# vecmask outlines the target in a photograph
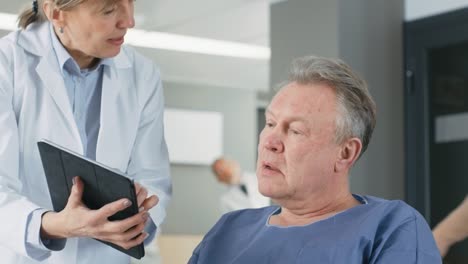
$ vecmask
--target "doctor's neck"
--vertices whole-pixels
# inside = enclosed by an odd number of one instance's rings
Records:
[[[79,51],[77,51],[71,50],[65,47],[71,56],[76,62],[79,65],[80,69],[90,69],[97,65],[99,63],[100,59],[100,58],[93,57],[85,54]]]
[[[59,41],[62,45],[76,62],[80,68],[81,69],[88,69],[92,68],[98,64],[101,59],[96,57],[91,56],[87,54],[86,54],[73,45],[72,45],[71,41],[67,41],[63,36],[62,34],[57,34],[57,32],[55,32],[56,35]]]

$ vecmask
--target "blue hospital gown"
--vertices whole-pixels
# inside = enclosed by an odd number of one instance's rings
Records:
[[[431,264],[442,263],[440,255],[435,243],[431,232],[424,218],[414,209],[401,201],[390,201],[370,196],[355,196],[362,204],[315,223],[303,226],[283,227],[269,225],[268,220],[271,215],[279,213],[280,209],[277,205],[258,209],[249,209],[232,212],[224,215],[208,233],[194,251],[189,263],[194,264],[288,264],[293,263],[298,264],[313,263],[322,264],[333,263],[354,264],[358,263],[401,264]]]

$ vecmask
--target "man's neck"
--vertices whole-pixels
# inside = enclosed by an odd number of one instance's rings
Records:
[[[333,199],[323,200],[317,199],[316,202],[295,207],[284,205],[281,206],[281,213],[277,215],[273,215],[269,220],[269,224],[281,226],[300,226],[314,223],[321,220],[331,217],[336,214],[361,204],[356,200],[350,192],[347,193],[336,197]]]

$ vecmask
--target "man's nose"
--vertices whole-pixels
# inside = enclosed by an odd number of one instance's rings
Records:
[[[264,147],[270,151],[279,153],[284,151],[284,146],[282,141],[279,136],[274,133],[270,133],[268,136],[267,134],[264,140]]]

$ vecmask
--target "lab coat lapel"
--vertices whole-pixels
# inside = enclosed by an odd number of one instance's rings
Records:
[[[124,162],[120,158],[122,155],[121,150],[123,148],[118,145],[123,143],[121,139],[126,136],[126,129],[123,123],[125,119],[121,110],[126,108],[127,99],[120,100],[120,96],[121,90],[125,88],[127,81],[121,72],[123,68],[129,68],[130,65],[126,56],[122,53],[113,59],[113,65],[107,66],[104,69],[102,88],[100,125],[99,138],[98,136],[96,160],[117,169],[123,170],[126,167],[123,167]]]
[[[66,89],[63,77],[60,71],[60,67],[56,56],[52,46],[50,34],[50,24],[47,22],[39,24],[31,24],[26,30],[22,31],[20,36],[18,38],[18,44],[24,48],[27,51],[37,56],[39,60],[36,70],[39,78],[54,100],[54,101],[65,117],[69,121],[73,121],[73,115]],[[77,128],[75,132],[78,132]]]
[[[54,102],[57,108],[59,109],[67,123],[67,127],[77,142],[80,142],[79,147],[79,152],[83,153],[81,138],[79,134],[78,128],[75,121],[62,74],[61,74],[57,59],[53,49],[49,49],[48,54],[42,57],[39,57],[39,62],[36,68],[37,73],[41,82],[42,82],[44,89],[48,91]]]
[[[50,54],[41,58],[36,70],[45,90],[47,90],[52,98],[57,108],[59,109],[67,123],[67,127],[77,142],[80,142],[79,147],[79,152],[83,153],[81,138],[73,115],[65,85],[63,77],[58,70],[58,68],[51,65],[51,63],[55,58],[55,54]]]
[[[52,67],[49,62],[53,59],[54,54],[50,54],[46,57],[41,58],[36,70],[45,88],[49,93],[57,106],[63,114],[66,120],[74,120],[74,118],[65,86],[64,80],[58,69],[56,67]],[[74,121],[70,123],[75,123]]]
[[[117,150],[115,144],[119,144],[116,136],[120,133],[118,123],[118,112],[119,114],[118,103],[119,85],[116,70],[110,67],[105,67],[103,78],[102,89],[101,105],[100,128],[97,145],[97,151],[96,156],[97,160],[111,166],[116,167],[111,163],[115,162],[111,156],[111,152],[103,153],[104,150],[115,152]]]
[[[18,31],[20,35],[18,37],[18,45],[24,48],[27,52],[37,56],[39,61],[35,69],[38,75],[38,82],[42,82],[44,89],[49,93],[53,100],[55,105],[47,105],[47,107],[57,107],[62,114],[67,125],[66,126],[70,133],[74,137],[75,142],[79,142],[74,150],[83,153],[83,149],[81,140],[77,126],[72,112],[63,77],[60,72],[60,68],[52,46],[50,35],[50,22],[45,22],[43,23],[34,23],[30,25],[24,31]]]

